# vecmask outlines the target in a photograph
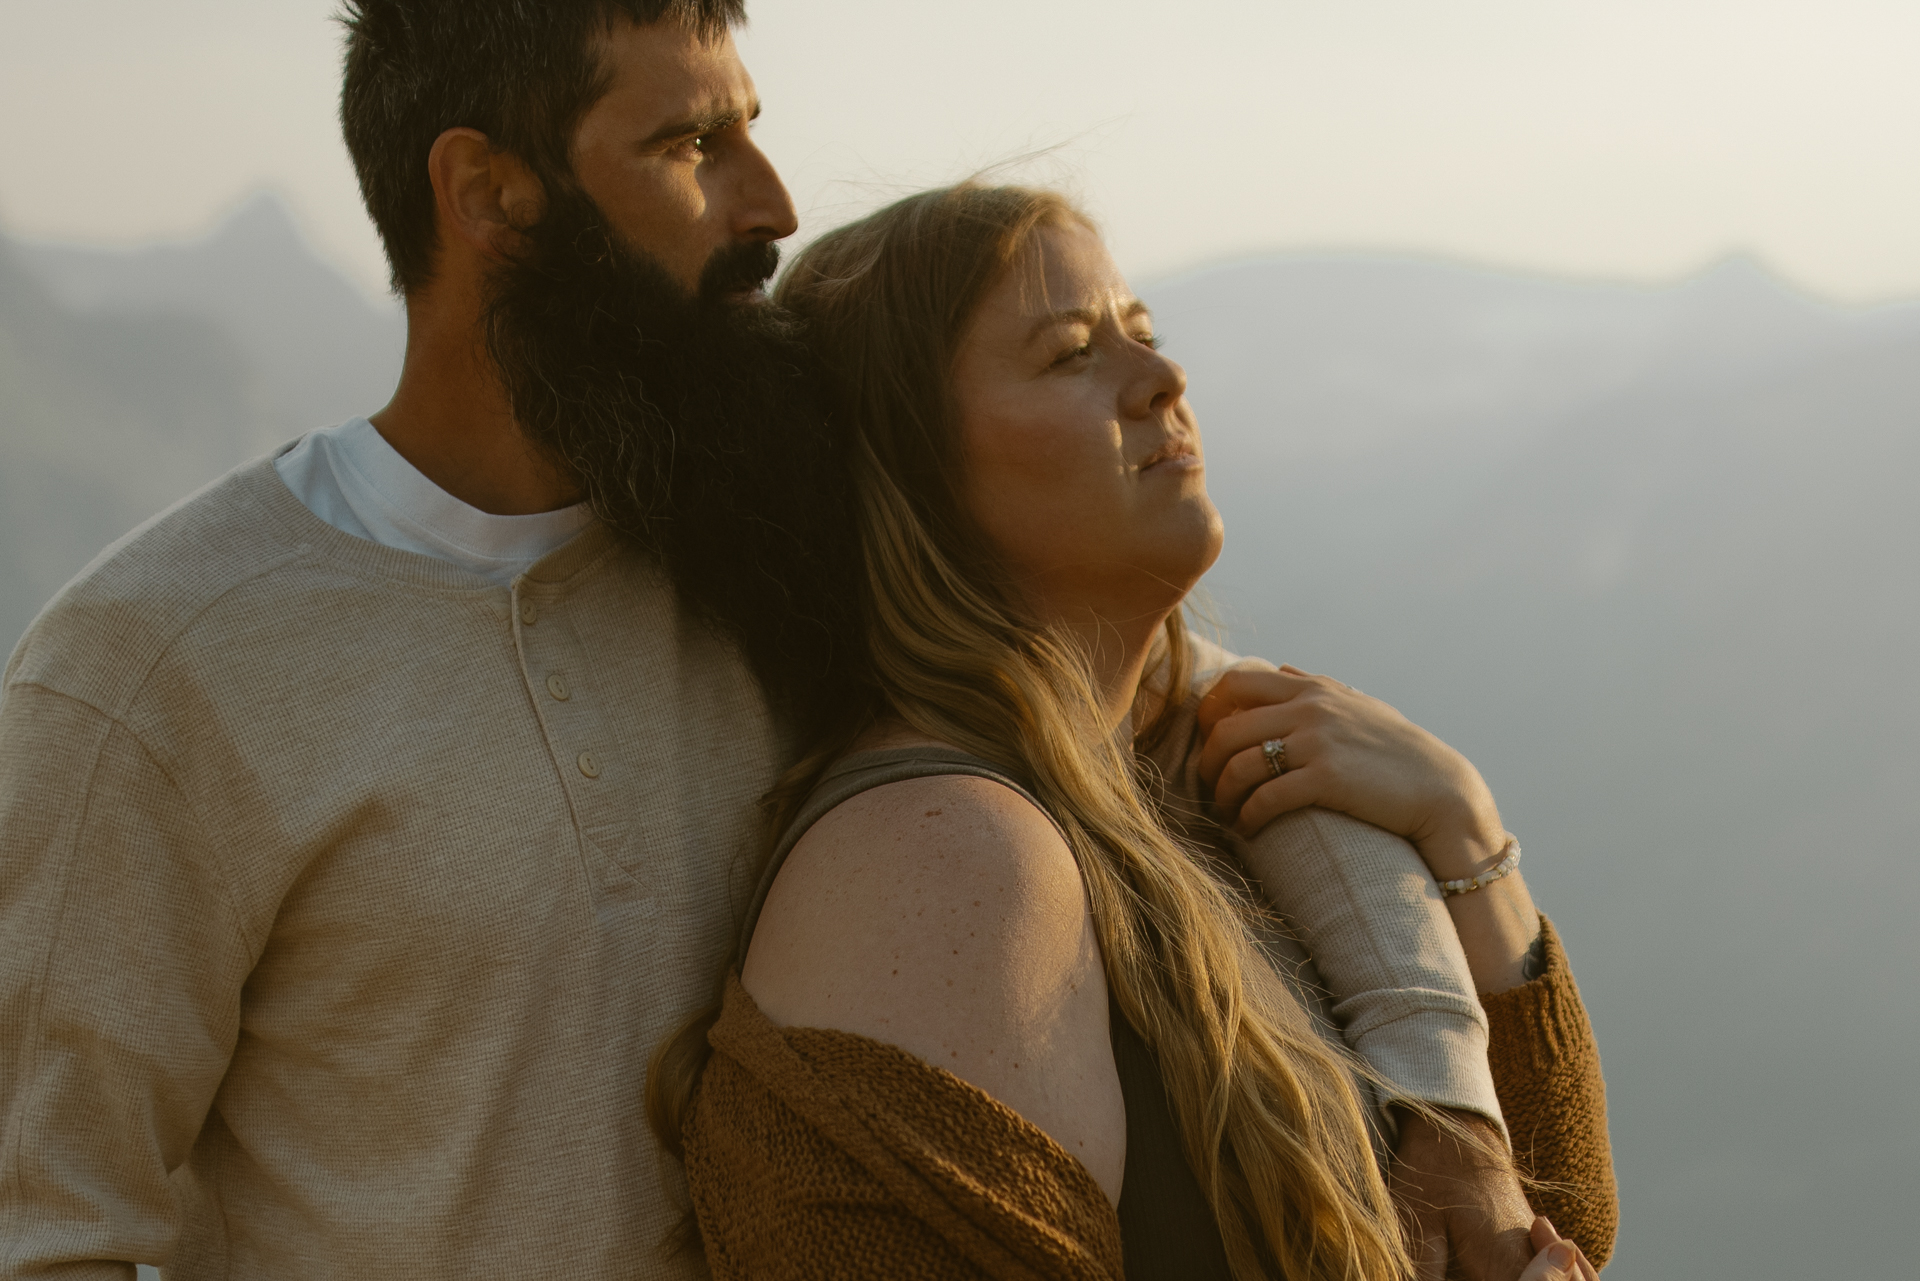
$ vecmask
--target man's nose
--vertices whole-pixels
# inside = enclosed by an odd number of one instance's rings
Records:
[[[732,230],[736,238],[743,240],[776,241],[793,235],[798,227],[797,213],[792,198],[771,162],[758,147],[749,144],[739,171],[740,186]]]

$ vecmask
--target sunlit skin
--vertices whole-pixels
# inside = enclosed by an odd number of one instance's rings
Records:
[[[1028,255],[983,300],[954,364],[954,389],[962,407],[961,436],[968,507],[1038,615],[1081,634],[1106,682],[1110,721],[1117,724],[1130,706],[1148,647],[1161,624],[1218,557],[1222,541],[1221,519],[1206,491],[1200,429],[1186,397],[1185,371],[1157,349],[1151,314],[1133,293],[1097,233],[1075,223],[1041,228]]]
[[[968,506],[1037,613],[1080,632],[1106,681],[1113,724],[1130,708],[1148,649],[1163,620],[1216,560],[1223,540],[1220,518],[1206,491],[1201,438],[1181,367],[1159,351],[1149,310],[1133,293],[1096,231],[1077,223],[1041,228],[1028,255],[984,299],[954,362]],[[1349,812],[1414,841],[1439,879],[1469,878],[1498,862],[1506,836],[1490,789],[1466,758],[1386,705],[1334,680],[1287,668],[1278,673],[1236,673],[1223,680],[1202,706],[1201,725],[1210,732],[1200,766],[1225,816],[1249,836],[1281,812],[1316,804]],[[1449,902],[1482,991],[1517,987],[1538,920],[1523,879],[1517,874]],[[1290,773],[1273,780],[1259,745],[1272,737],[1286,740]]]
[[[744,241],[773,241],[791,236],[799,226],[792,200],[774,168],[752,139],[749,127],[761,112],[757,93],[729,35],[706,44],[666,26],[639,27],[625,25],[609,39],[605,56],[617,71],[610,90],[583,116],[573,142],[573,162],[580,182],[627,244],[644,247],[691,291],[714,252]]]
[[[689,290],[714,252],[733,243],[783,239],[798,227],[791,197],[749,133],[760,102],[730,36],[706,42],[670,24],[617,24],[600,51],[612,78],[607,92],[584,114],[573,140],[574,174],[626,243],[651,253]],[[427,167],[436,197],[438,243],[433,280],[407,297],[408,339],[402,376],[395,396],[371,421],[391,445],[440,488],[483,512],[506,515],[554,510],[579,500],[571,481],[535,452],[514,423],[502,388],[478,339],[486,273],[517,247],[516,229],[535,222],[543,206],[543,189],[525,164],[472,129],[454,127],[436,139]]]

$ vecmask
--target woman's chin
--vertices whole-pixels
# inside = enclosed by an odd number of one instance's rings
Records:
[[[1201,490],[1182,504],[1170,520],[1159,545],[1165,548],[1169,562],[1177,560],[1190,572],[1185,581],[1196,582],[1219,559],[1224,543],[1224,524],[1219,512],[1205,491]]]
[[[1151,530],[1133,543],[1141,551],[1137,567],[1143,577],[1168,589],[1170,606],[1185,598],[1217,560],[1223,547],[1224,529],[1218,512],[1202,491],[1196,502],[1186,503],[1166,519],[1154,522]]]

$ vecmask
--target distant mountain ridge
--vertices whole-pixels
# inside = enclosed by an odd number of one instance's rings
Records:
[[[63,308],[83,314],[195,316],[223,330],[252,360],[266,398],[258,430],[265,439],[284,440],[314,426],[377,409],[393,388],[406,333],[398,304],[375,306],[341,273],[316,257],[279,197],[261,192],[246,202],[211,235],[198,241],[118,251],[31,244],[15,246],[19,263]]]
[[[1919,1054],[1920,864],[1910,850],[1920,823],[1920,671],[1920,303],[1851,310],[1804,297],[1740,257],[1662,289],[1565,282],[1408,258],[1311,255],[1236,262],[1145,287],[1170,353],[1187,367],[1229,545],[1207,585],[1237,646],[1336,674],[1396,704],[1465,750],[1493,783],[1541,901],[1564,929],[1601,1035],[1625,1205],[1622,1249],[1609,1277],[1895,1275],[1920,1131],[1907,1065]],[[306,429],[377,408],[390,392],[404,336],[396,310],[373,305],[308,250],[282,207],[263,199],[200,243],[118,252],[0,243],[0,640],[9,644],[45,599],[110,539],[234,464]]]
[[[1171,353],[1187,365],[1229,543],[1208,584],[1239,645],[1340,677],[1389,700],[1466,751],[1488,777],[1529,853],[1529,880],[1570,941],[1606,1056],[1624,1200],[1623,1251],[1610,1277],[1870,1275],[1893,1264],[1867,1226],[1910,1201],[1920,1113],[1904,1083],[1919,1047],[1920,873],[1910,834],[1920,827],[1920,668],[1920,306],[1838,309],[1800,297],[1739,260],[1663,291],[1574,286],[1416,262],[1278,260],[1166,283],[1149,292]]]
[[[0,241],[0,642],[9,647],[47,598],[109,541],[224,471],[309,429],[375,410],[386,402],[399,368],[405,329],[397,307],[377,307],[310,250],[277,198],[262,195],[201,241],[120,251]]]

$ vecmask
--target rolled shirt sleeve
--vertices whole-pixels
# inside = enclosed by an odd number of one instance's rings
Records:
[[[1311,808],[1277,817],[1247,843],[1229,838],[1248,869],[1307,946],[1333,999],[1331,1013],[1348,1043],[1377,1075],[1382,1105],[1405,1100],[1476,1113],[1505,1130],[1505,1121],[1488,1060],[1489,1025],[1471,982],[1471,972],[1438,889],[1416,851],[1404,840],[1341,813]]]
[[[231,1059],[238,1031],[241,993],[254,957],[191,806],[159,763],[126,728],[92,706],[32,683],[9,686],[0,702],[0,1024],[7,1032],[0,1044],[0,1278],[133,1277],[135,1263],[162,1264],[171,1254],[183,1220],[171,1174],[186,1161]]]

